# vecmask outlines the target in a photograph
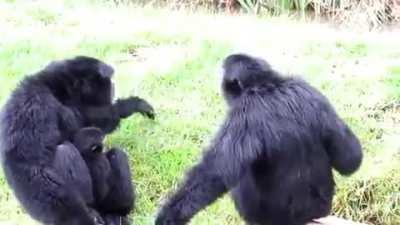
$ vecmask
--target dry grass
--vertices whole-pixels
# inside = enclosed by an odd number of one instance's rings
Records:
[[[145,5],[155,7],[168,7],[172,9],[187,9],[196,10],[201,9],[222,11],[226,10],[232,13],[232,7],[236,7],[236,12],[241,11],[253,14],[266,15],[281,15],[283,14],[299,16],[303,18],[312,18],[320,21],[323,20],[341,26],[348,28],[356,28],[360,30],[370,30],[381,29],[390,26],[397,25],[400,21],[400,0],[188,0],[153,0],[149,1],[139,0],[114,0],[114,2],[121,4],[132,3]]]
[[[352,1],[344,0],[339,1],[333,0],[312,0],[313,9],[317,18],[326,18],[333,22],[350,28],[372,29],[379,29],[387,25],[391,25],[400,22],[400,1],[396,0],[356,0]]]

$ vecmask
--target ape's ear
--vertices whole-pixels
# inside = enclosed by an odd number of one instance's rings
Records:
[[[101,77],[106,78],[112,78],[113,74],[114,74],[114,70],[111,66],[104,63],[99,63],[98,66],[98,70]]]

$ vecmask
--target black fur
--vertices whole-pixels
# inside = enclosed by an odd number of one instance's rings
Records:
[[[82,158],[80,153],[72,143],[67,141],[62,144],[57,146],[52,164],[53,167],[56,172],[59,179],[64,181],[66,185],[74,191],[83,198],[83,202],[88,206],[87,212],[95,222],[97,224],[103,224],[105,223],[102,217],[94,208],[95,200],[93,192],[93,180],[89,171],[88,167],[86,163]],[[74,222],[66,222],[66,224],[72,223],[73,224],[79,224],[79,219]]]
[[[88,127],[82,129],[76,133],[73,139],[73,143],[80,152],[88,167],[90,172],[93,184],[94,204],[94,208],[98,210],[101,214],[118,214],[125,217],[133,209],[134,201],[134,194],[133,185],[131,179],[131,174],[129,168],[128,158],[122,150],[114,149],[103,153],[103,144],[104,134],[100,129],[93,127]]]
[[[332,174],[332,167],[345,175],[349,175],[358,169],[362,160],[361,147],[357,138],[348,127],[338,116],[326,98],[318,91],[299,78],[289,77],[285,78],[271,68],[264,60],[241,54],[226,57],[223,67],[225,72],[222,84],[222,91],[228,103],[229,111],[226,119],[201,162],[189,171],[183,184],[161,209],[156,220],[156,225],[176,225],[185,224],[199,211],[230,190],[236,207],[242,217],[248,224],[271,225],[303,225],[317,218],[325,216],[330,212],[332,199],[334,192],[334,180]]]
[[[75,58],[52,63],[41,71],[24,79],[20,85],[15,89],[2,112],[0,124],[0,138],[2,162],[6,178],[20,202],[32,217],[46,224],[86,225],[95,224],[92,211],[88,206],[86,193],[81,192],[78,187],[69,183],[59,171],[64,169],[54,165],[57,146],[68,140],[81,128],[88,126],[95,126],[100,128],[106,133],[113,131],[118,125],[121,119],[135,112],[140,112],[152,116],[154,115],[152,108],[146,101],[136,97],[118,100],[116,104],[112,104],[112,84],[110,78],[113,73],[112,67],[94,58],[80,56]],[[80,176],[88,176],[84,171],[79,171]]]

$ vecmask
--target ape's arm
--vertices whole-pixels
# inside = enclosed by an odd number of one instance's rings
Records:
[[[116,129],[119,124],[121,119],[125,118],[137,112],[141,113],[147,116],[152,119],[154,119],[154,112],[152,106],[144,100],[140,98],[136,97],[129,97],[131,98],[117,100],[115,104],[111,105],[97,106],[88,106],[80,107],[85,120],[89,122],[88,126],[95,126],[101,128],[105,133],[109,133]]]
[[[218,173],[216,162],[216,153],[214,150],[207,152],[202,161],[189,171],[186,177],[186,180],[180,188],[168,201],[163,207],[159,213],[156,220],[156,225],[181,225],[185,224],[198,212],[213,202],[218,198],[228,191],[228,189],[224,183],[222,178]]]
[[[89,106],[81,108],[81,111],[84,118],[85,123],[86,122],[85,126],[92,126],[101,128],[101,130],[105,133],[110,133],[115,130],[118,126],[120,122],[121,118],[118,113],[115,106],[113,105],[107,105],[103,106]]]
[[[153,107],[145,100],[138,97],[129,97],[131,98],[122,99],[118,99],[114,105],[113,106],[118,113],[118,114],[120,118],[124,118],[128,117],[134,113],[138,112],[144,115],[145,115],[151,119],[154,119],[154,115],[155,116]]]
[[[349,175],[356,171],[359,167],[363,158],[361,146],[358,139],[348,126],[335,114],[331,113],[326,119],[325,121],[328,121],[323,133],[324,137],[324,142],[327,152],[330,157],[332,165],[337,171],[344,175]]]
[[[64,132],[63,133],[64,137],[61,138],[61,141],[67,140],[71,140],[77,131],[80,129],[81,125],[79,122],[80,121],[77,117],[76,112],[75,114],[74,110],[69,107],[68,107],[61,105],[59,109],[58,118],[58,122],[59,130]]]
[[[212,203],[237,184],[250,166],[256,159],[262,156],[263,146],[262,139],[272,134],[259,133],[259,129],[248,129],[248,127],[256,128],[262,125],[255,120],[244,117],[240,115],[231,114],[219,132],[213,144],[206,153],[200,163],[190,170],[186,177],[186,180],[179,190],[171,197],[161,210],[156,221],[156,225],[179,225],[186,224],[196,213]]]
[[[217,138],[217,142],[206,153],[201,162],[191,169],[187,175],[184,183],[179,189],[168,201],[161,210],[156,221],[156,225],[180,225],[185,224],[198,212],[215,201],[239,182],[245,171],[249,166],[258,156],[257,151],[260,150],[259,141],[256,136],[253,137],[249,134],[243,134],[241,129],[233,130],[229,128],[230,132],[223,134],[226,127],[222,129],[221,135]],[[234,140],[230,138],[239,138]]]

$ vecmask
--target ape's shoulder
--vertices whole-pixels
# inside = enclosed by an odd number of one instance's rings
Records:
[[[295,95],[291,97],[297,97],[299,102],[304,101],[313,101],[327,103],[329,104],[329,101],[323,93],[317,88],[308,82],[303,78],[300,76],[290,76],[286,81],[284,85],[282,85],[281,90],[282,90],[281,94],[284,95]]]

